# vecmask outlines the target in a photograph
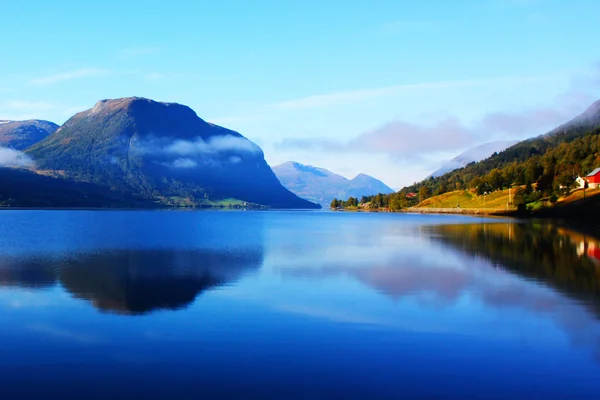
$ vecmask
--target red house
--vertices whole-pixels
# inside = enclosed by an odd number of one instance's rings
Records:
[[[600,186],[600,168],[597,168],[585,177],[588,183],[588,187],[591,188],[599,188]]]
[[[412,192],[410,193],[409,193],[405,196],[409,199],[417,198],[418,196],[418,194]]]

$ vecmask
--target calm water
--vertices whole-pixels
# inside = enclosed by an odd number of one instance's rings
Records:
[[[595,238],[551,226],[462,217],[312,212],[200,212],[4,211],[0,213],[0,395],[2,399],[23,398],[155,398],[360,399],[441,398],[600,399],[600,242]]]

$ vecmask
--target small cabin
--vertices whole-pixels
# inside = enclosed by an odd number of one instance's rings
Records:
[[[411,192],[406,195],[406,198],[410,199],[414,199],[418,197],[418,194],[416,193]]]
[[[600,186],[600,167],[599,167],[586,176],[586,179],[588,183],[588,187],[591,188],[599,188]]]

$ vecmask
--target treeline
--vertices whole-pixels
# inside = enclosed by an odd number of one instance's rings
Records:
[[[584,176],[600,165],[600,128],[591,129],[571,128],[521,142],[500,153],[478,163],[472,163],[463,168],[450,172],[435,178],[431,177],[423,181],[401,189],[399,193],[405,195],[411,192],[418,192],[421,200],[430,196],[463,189],[474,189],[479,195],[519,185],[526,188],[519,193],[525,203],[535,201],[543,196],[557,196],[568,192],[574,187],[577,176]]]
[[[404,195],[398,192],[399,193],[386,194],[378,193],[380,194],[369,196],[364,196],[359,200],[353,197],[350,197],[346,200],[333,199],[330,205],[332,209],[354,207],[367,207],[373,209],[377,209],[382,208],[389,209],[392,211],[397,211],[415,204],[417,203],[409,199]]]

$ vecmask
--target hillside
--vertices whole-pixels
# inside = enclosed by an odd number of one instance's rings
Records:
[[[255,144],[236,132],[204,121],[189,107],[174,103],[164,103],[142,98],[133,97],[100,101],[92,108],[75,115],[51,135],[26,150],[27,154],[33,158],[38,169],[47,171],[58,177],[86,182],[151,199],[160,199],[169,203],[199,205],[224,199],[235,199],[276,208],[319,208],[314,204],[299,198],[281,185],[265,161],[262,150]]]
[[[477,146],[462,153],[458,156],[448,161],[437,170],[433,172],[430,176],[435,178],[457,169],[462,168],[473,162],[478,162],[490,157],[495,153],[499,153],[512,146],[518,143],[518,141],[494,141]]]
[[[49,135],[58,129],[58,125],[48,121],[40,120],[14,121],[0,120],[0,147],[6,147],[18,150],[23,150],[32,145],[44,139]]]
[[[433,206],[428,202],[422,203],[423,208],[456,208],[458,203],[463,207],[468,207],[472,197],[491,199],[497,196],[503,197],[508,188],[513,188],[515,194],[509,199],[497,200],[509,208],[532,211],[534,214],[542,204],[547,206],[553,203],[562,206],[560,199],[577,188],[576,180],[577,176],[585,176],[600,165],[600,102],[595,102],[583,113],[548,133],[519,143],[482,161],[474,163],[437,177],[432,177],[402,189],[397,193],[377,197],[375,204],[369,204],[370,208],[383,208],[393,210],[399,210],[415,206],[418,200],[425,200],[433,196],[440,202],[440,206]],[[334,203],[343,207],[349,204],[357,206],[356,202],[343,201]],[[370,196],[371,201],[376,197]]]
[[[350,196],[359,198],[372,193],[391,193],[395,191],[382,182],[370,176],[361,173],[351,180],[322,168],[304,165],[299,163],[290,161],[279,165],[272,168],[279,181],[288,189],[300,197],[319,204],[327,208],[333,198],[345,198]]]
[[[480,194],[507,188],[513,185],[526,185],[529,196],[532,191],[530,187],[535,187],[540,196],[560,195],[574,187],[574,180],[577,175],[584,176],[600,165],[600,103],[596,102],[580,115],[548,133],[519,143],[487,159],[437,177],[432,177],[419,183],[403,188],[400,192],[401,196],[411,192],[417,192],[422,189],[430,194],[440,194],[459,189],[473,188]]]
[[[105,187],[89,183],[79,182],[42,175],[26,170],[14,168],[0,168],[0,207],[75,208],[116,208],[161,207],[158,203],[136,196],[110,190]]]
[[[443,194],[426,199],[417,205],[416,208],[450,208],[473,209],[506,210],[511,198],[509,190],[505,189],[494,192],[487,195],[478,195],[470,191],[464,190],[448,192]],[[513,196],[515,192],[513,188],[512,192]]]

